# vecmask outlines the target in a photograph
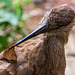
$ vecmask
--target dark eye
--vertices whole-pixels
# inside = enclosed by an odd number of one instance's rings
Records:
[[[63,12],[66,12],[68,10],[65,9],[63,9],[59,11]]]

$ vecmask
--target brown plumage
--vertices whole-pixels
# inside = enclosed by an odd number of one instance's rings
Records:
[[[75,14],[74,12],[70,7],[66,6],[60,6],[55,8],[54,8],[48,12],[42,20],[41,22],[42,24],[36,32],[35,31],[33,32],[24,39],[18,43],[12,46],[12,47],[10,46],[14,43],[12,43],[9,45],[9,49],[5,50],[5,51],[0,53],[0,75],[65,75],[65,71],[66,63],[65,56],[64,45],[67,43],[68,39],[69,33],[74,24],[73,25]],[[40,34],[42,33],[44,34],[43,37],[33,40],[28,40],[28,39],[33,37],[39,34]],[[29,41],[26,41],[27,40]],[[23,42],[25,43],[22,43]],[[21,45],[18,45],[19,44]]]

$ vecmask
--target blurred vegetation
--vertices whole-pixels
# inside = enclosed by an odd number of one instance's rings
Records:
[[[16,36],[20,34],[22,34],[22,37],[26,36],[26,34],[27,30],[23,28],[19,25],[19,22],[23,21],[22,20],[23,10],[21,5],[22,3],[29,4],[34,4],[29,0],[0,0],[0,51],[1,51],[7,48],[9,42],[17,40],[15,39],[15,35]]]

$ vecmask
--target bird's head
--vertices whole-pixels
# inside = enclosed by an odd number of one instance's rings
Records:
[[[61,31],[59,32],[66,31],[71,31],[69,30],[73,27],[74,23],[75,18],[74,20],[75,17],[75,14],[73,10],[69,7],[66,5],[61,5],[63,6],[56,7],[51,10],[48,12],[46,14],[43,18],[41,22],[41,23],[45,23],[41,25],[43,25],[48,24],[43,28],[45,29],[44,34],[45,32],[52,33],[56,33],[57,35],[57,32]]]
[[[70,30],[74,26],[71,24],[73,21],[75,17],[75,14],[74,11],[69,7],[67,5],[63,5],[63,6],[56,7],[49,11],[49,12],[47,12],[47,14],[43,17],[43,19],[42,18],[41,25],[35,30],[30,34],[28,36],[21,40],[10,48],[9,48],[9,51],[10,49],[16,46],[19,44],[35,36],[39,35],[39,34],[42,34],[42,33],[56,33],[60,31],[62,32],[62,31],[65,31],[65,30],[67,31],[67,30]],[[65,28],[68,27],[67,29]],[[69,27],[68,26],[69,26]],[[61,34],[62,34],[62,33]]]

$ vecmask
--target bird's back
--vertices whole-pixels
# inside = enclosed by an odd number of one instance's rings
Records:
[[[14,74],[19,75],[33,75],[31,70],[29,68],[29,62],[27,61],[31,58],[29,56],[32,51],[33,53],[33,49],[34,51],[37,47],[40,48],[40,43],[44,42],[43,41],[43,38],[39,38],[34,40],[29,40],[15,47],[16,48],[9,51],[8,49],[0,53],[0,75],[16,75]],[[9,47],[13,45],[14,43],[13,42],[9,44]]]

